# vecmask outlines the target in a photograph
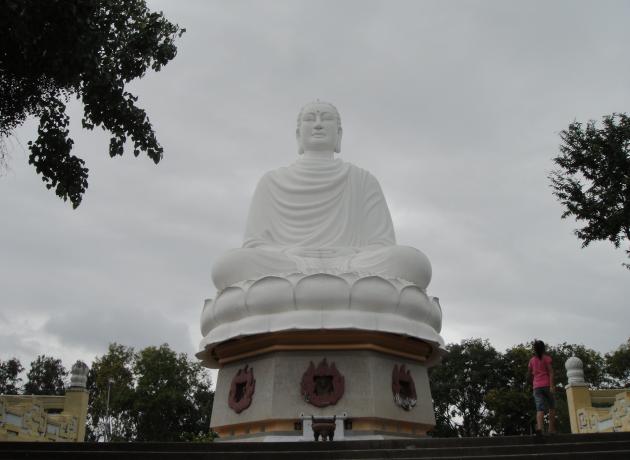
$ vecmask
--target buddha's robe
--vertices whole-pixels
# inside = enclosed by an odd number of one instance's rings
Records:
[[[329,273],[338,274],[352,272],[404,279],[424,288],[430,283],[431,267],[425,255],[416,249],[395,245],[395,236],[390,214],[378,181],[369,172],[341,160],[301,158],[292,165],[269,172],[263,176],[257,187],[250,207],[243,247],[226,253],[214,264],[212,276],[216,287],[221,290],[239,281],[256,279],[268,275],[285,275],[293,273]]]

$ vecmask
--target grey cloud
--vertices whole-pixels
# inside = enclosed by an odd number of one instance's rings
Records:
[[[167,343],[175,350],[191,353],[194,349],[189,337],[187,325],[179,321],[175,321],[158,311],[154,311],[150,308],[137,306],[127,308],[89,309],[77,311],[68,311],[52,317],[44,326],[43,331],[55,336],[67,347],[81,346],[94,351],[106,350],[109,343],[114,342],[120,343],[139,349],[152,345]]]
[[[82,206],[75,212],[46,190],[27,162],[27,154],[12,140],[12,173],[0,179],[0,314],[9,321],[19,316],[21,332],[0,344],[26,354],[51,348],[69,359],[103,353],[110,340],[137,346],[167,342],[180,351],[192,352],[199,340],[198,321],[204,298],[215,296],[209,277],[212,262],[224,251],[240,244],[250,198],[259,177],[266,171],[295,160],[295,118],[302,103],[317,97],[332,101],[342,113],[344,134],[341,157],[375,173],[388,199],[400,243],[418,247],[430,256],[435,273],[429,291],[442,299],[445,338],[488,337],[499,349],[538,336],[552,342],[572,341],[607,351],[626,341],[625,317],[630,290],[623,252],[602,243],[582,250],[572,232],[575,223],[560,220],[561,209],[550,193],[547,178],[559,141],[558,132],[576,118],[582,120],[629,109],[630,60],[628,54],[630,5],[625,2],[555,2],[333,1],[307,2],[288,0],[272,2],[149,2],[185,28],[177,58],[161,71],[132,84],[165,149],[165,159],[156,167],[146,158],[108,158],[105,134],[80,130],[80,108],[73,103],[71,113],[75,150],[90,167],[90,186]],[[22,145],[34,136],[36,127],[30,122],[16,133]]]

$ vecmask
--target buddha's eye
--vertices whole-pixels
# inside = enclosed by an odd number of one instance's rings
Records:
[[[315,115],[313,114],[306,114],[308,115],[304,115],[302,119],[304,121],[309,121],[307,122],[315,121]]]
[[[322,120],[327,121],[333,121],[335,120],[335,116],[331,114],[326,114],[322,115]]]

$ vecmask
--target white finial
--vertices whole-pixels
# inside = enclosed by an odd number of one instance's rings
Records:
[[[77,361],[72,367],[71,374],[71,388],[85,388],[86,386],[89,367],[85,363],[81,361]]]
[[[583,364],[581,360],[575,356],[571,356],[565,363],[565,367],[567,372],[568,381],[568,385],[581,386],[587,385],[584,378]]]

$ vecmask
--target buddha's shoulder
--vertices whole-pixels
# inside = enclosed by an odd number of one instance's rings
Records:
[[[284,166],[274,169],[270,170],[264,173],[260,178],[258,184],[258,188],[265,188],[270,186],[277,185],[285,183],[291,179],[292,173],[289,166]]]
[[[291,173],[290,166],[283,166],[278,168],[266,171],[260,178],[260,182],[263,182],[277,178],[289,175]]]
[[[348,166],[351,170],[356,172],[360,174],[363,174],[368,175],[373,177],[371,173],[367,170],[361,167],[349,162],[344,162],[344,164],[348,165]]]
[[[267,171],[260,179],[260,183],[281,181],[285,179],[308,176],[314,172],[320,175],[323,169],[328,173],[328,177],[340,179],[347,176],[348,177],[358,178],[364,181],[371,182],[377,182],[376,178],[367,170],[352,163],[344,161],[339,159],[322,169],[319,165],[314,166],[303,161],[299,161],[292,164]]]
[[[378,180],[376,178],[372,173],[365,169],[361,167],[348,162],[344,163],[348,166],[349,170],[349,174],[353,175],[368,184],[378,184]]]

